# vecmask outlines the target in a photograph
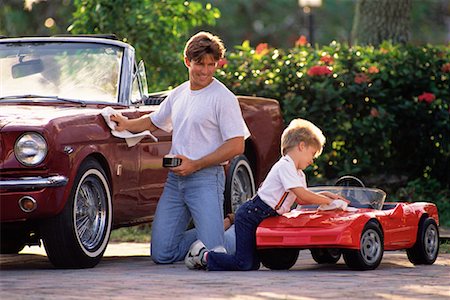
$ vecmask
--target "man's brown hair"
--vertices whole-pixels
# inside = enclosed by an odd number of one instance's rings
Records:
[[[226,50],[220,38],[208,32],[199,32],[190,38],[186,44],[184,51],[184,56],[188,58],[191,61],[197,62],[201,62],[204,56],[208,54],[212,55],[215,61],[219,61],[222,57],[223,59]]]

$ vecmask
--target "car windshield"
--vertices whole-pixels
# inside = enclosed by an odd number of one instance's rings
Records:
[[[0,98],[12,99],[16,96],[26,95],[25,99],[32,99],[34,95],[41,97],[74,99],[85,101],[95,101],[118,102],[120,70],[123,53],[122,48],[111,45],[90,43],[46,42],[12,42],[10,43],[0,43]]]
[[[343,196],[343,197],[352,202],[348,205],[353,207],[362,208],[371,208],[381,210],[383,206],[386,197],[386,193],[379,189],[374,188],[356,187],[346,187],[324,186],[318,186],[309,188],[310,191],[317,192],[326,191]]]

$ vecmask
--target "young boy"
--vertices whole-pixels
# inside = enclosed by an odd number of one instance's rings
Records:
[[[306,179],[303,170],[307,168],[322,151],[325,142],[325,138],[320,129],[310,122],[302,119],[294,119],[284,131],[281,138],[281,147],[282,157],[271,169],[254,198],[244,203],[238,210],[235,217],[236,245],[236,253],[232,255],[207,250],[203,243],[199,240],[193,243],[185,259],[186,266],[191,269],[226,270],[259,270],[260,263],[256,251],[256,229],[263,220],[271,216],[281,215],[290,211],[291,207],[295,201],[300,204],[331,204],[334,200],[337,207],[345,207],[346,203],[342,197],[328,192],[319,194],[312,192],[307,189]]]

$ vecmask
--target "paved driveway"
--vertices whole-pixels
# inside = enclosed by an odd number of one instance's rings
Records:
[[[352,271],[347,269],[342,259],[335,265],[319,265],[314,262],[307,250],[302,251],[296,265],[290,271],[271,271],[264,268],[259,271],[243,272],[212,272],[188,270],[183,263],[168,265],[155,265],[148,256],[149,248],[148,244],[124,243],[120,244],[112,243],[107,248],[106,255],[98,266],[92,269],[76,270],[54,270],[43,254],[43,250],[37,247],[26,248],[21,255],[1,255],[0,288],[0,299],[244,299],[248,300],[261,299],[386,299],[450,299],[450,254],[440,255],[433,266],[413,266],[408,260],[404,251],[386,252],[381,264],[375,271]]]

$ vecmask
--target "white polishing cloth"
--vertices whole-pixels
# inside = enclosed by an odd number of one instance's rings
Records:
[[[124,131],[116,131],[115,128],[115,122],[114,122],[110,120],[110,115],[114,115],[119,113],[112,108],[110,107],[104,107],[106,108],[102,109],[101,114],[105,120],[108,126],[111,130],[111,134],[114,136],[125,139],[128,146],[129,147],[131,147],[135,145],[141,141],[144,137],[149,136],[150,136],[155,142],[159,140],[148,130],[143,131],[138,133],[132,133],[126,130]]]

